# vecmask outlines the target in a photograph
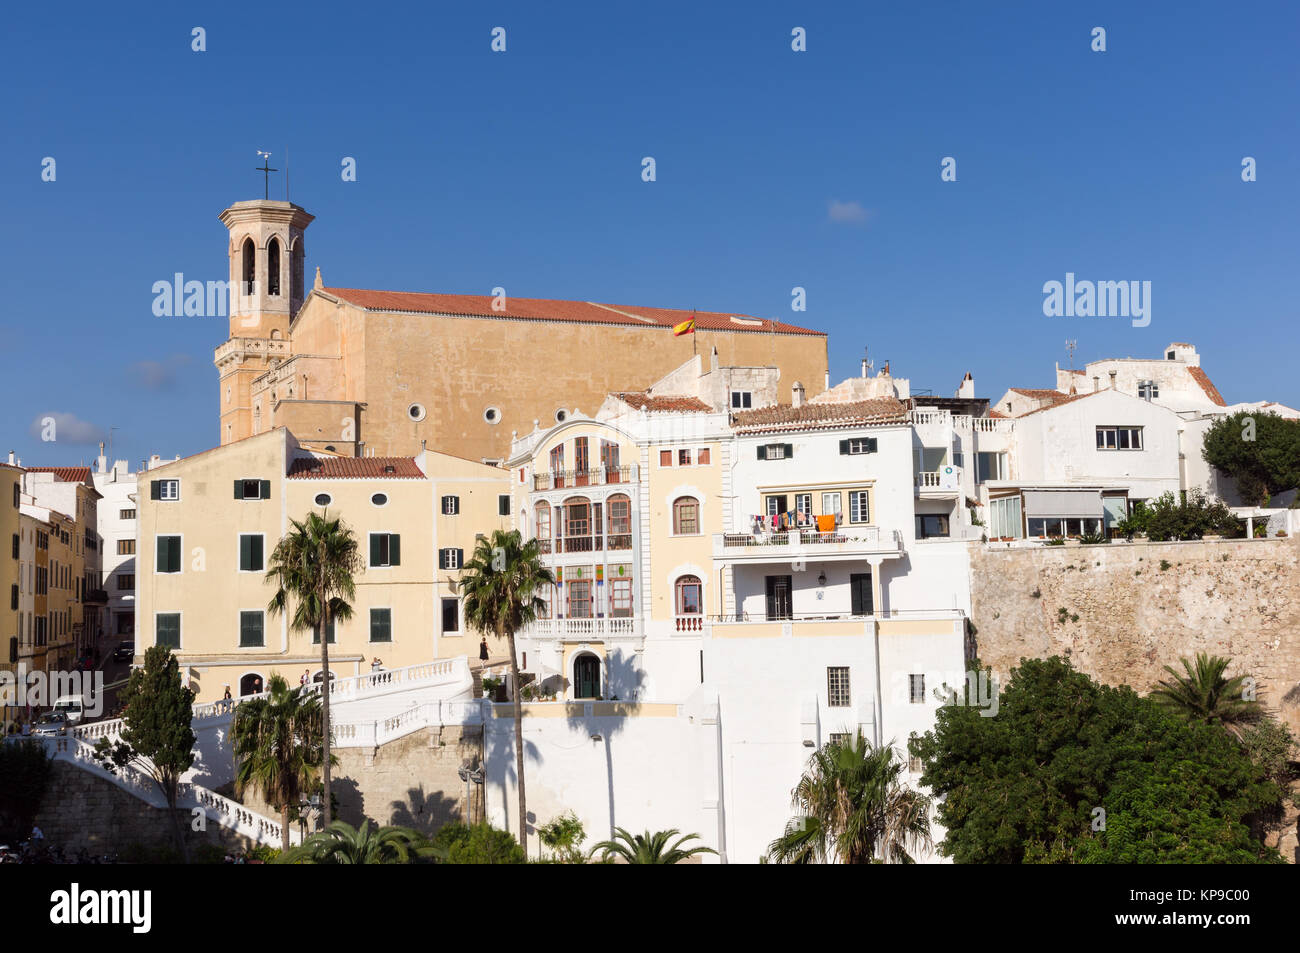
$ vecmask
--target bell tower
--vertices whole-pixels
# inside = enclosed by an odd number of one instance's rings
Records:
[[[254,380],[290,357],[289,324],[304,302],[304,232],[314,217],[292,202],[265,200],[239,201],[222,212],[219,218],[228,230],[229,288],[229,338],[213,355],[219,375],[220,443],[225,444],[253,434],[251,388]]]

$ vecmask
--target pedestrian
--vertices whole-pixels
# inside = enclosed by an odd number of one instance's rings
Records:
[[[489,651],[485,635],[480,642],[479,655],[480,660],[486,662],[489,658]]]
[[[44,835],[39,826],[34,825],[31,834],[31,840],[34,842],[38,842],[44,840]]]
[[[310,681],[310,669],[305,669],[300,678],[300,687],[306,688]]]
[[[262,681],[259,677],[255,677],[253,684],[253,694],[261,694],[262,690]]]
[[[223,700],[228,701],[232,700],[231,690],[229,685],[224,686],[224,693]]]
[[[380,659],[376,656],[373,660],[371,665],[371,669],[372,673],[380,671],[382,668],[382,663]]]

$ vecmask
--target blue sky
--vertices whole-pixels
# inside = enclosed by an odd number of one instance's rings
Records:
[[[226,278],[224,206],[263,194],[254,150],[269,149],[278,168],[290,150],[292,199],[318,217],[307,233],[307,275],[320,265],[327,284],[388,289],[564,298],[754,313],[829,331],[832,379],[855,373],[864,346],[917,387],[948,395],[970,369],[980,394],[994,399],[1008,386],[1048,387],[1067,338],[1078,340],[1076,364],[1103,357],[1156,356],[1170,340],[1195,342],[1211,377],[1229,401],[1271,399],[1300,406],[1300,383],[1293,371],[1300,194],[1296,4],[1080,3],[607,4],[314,4],[19,5],[8,9],[0,53],[6,147],[0,151],[0,346],[7,443],[31,465],[90,461],[98,433],[113,430],[114,457],[195,453],[218,442],[213,348],[226,338],[226,318],[157,318],[151,310],[155,280]],[[1042,285],[1069,272],[1086,279],[1152,281],[1151,325],[1137,329],[1125,318],[1045,318]],[[66,414],[58,443],[42,443],[30,427],[45,414]],[[1259,181],[1241,182],[1242,157],[1256,157]],[[957,159],[957,182],[940,182],[942,157]],[[791,313],[791,288],[806,288],[807,312]],[[341,181],[342,157],[357,158],[357,182]],[[641,181],[641,157],[656,158],[657,182]],[[489,50],[494,26],[506,28],[506,53]],[[792,28],[807,29],[807,52],[791,51]],[[1106,53],[1090,49],[1093,26],[1106,28]],[[205,28],[207,52],[191,51],[192,27]],[[57,180],[41,181],[43,157],[56,159]],[[273,176],[272,197],[283,198],[283,175]]]

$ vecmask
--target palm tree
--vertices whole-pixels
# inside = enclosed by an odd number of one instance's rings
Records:
[[[1194,668],[1187,658],[1180,659],[1183,670],[1182,675],[1169,665],[1163,667],[1171,677],[1160,681],[1150,694],[1156,701],[1189,720],[1220,725],[1238,738],[1244,724],[1256,721],[1264,714],[1258,701],[1246,697],[1246,683],[1248,676],[1241,675],[1228,679],[1223,674],[1232,660],[1197,652]]]
[[[329,713],[330,677],[327,637],[332,619],[347,619],[352,616],[350,601],[355,598],[354,575],[362,566],[357,539],[350,529],[338,519],[330,519],[323,513],[309,513],[304,521],[290,520],[291,530],[278,542],[269,559],[266,578],[276,583],[277,589],[268,606],[270,615],[287,612],[290,600],[297,603],[290,625],[296,630],[316,630],[321,650],[321,719],[323,744],[322,771],[323,820],[327,827],[331,821],[331,733]]]
[[[901,786],[898,779],[903,769],[891,746],[873,748],[859,731],[853,740],[827,743],[810,758],[807,770],[792,792],[792,805],[801,813],[790,821],[782,835],[770,844],[768,857],[777,863],[800,864],[835,862],[858,865],[877,861],[913,863],[912,851],[918,847],[931,848],[928,795]]]
[[[685,843],[698,838],[699,834],[690,834],[682,836],[670,846],[669,842],[680,833],[677,829],[652,833],[648,830],[639,835],[633,835],[621,827],[615,829],[615,838],[598,843],[592,849],[592,857],[599,851],[606,862],[617,856],[630,864],[677,864],[692,856],[704,854],[717,854],[714,850],[703,845],[682,848]]]
[[[513,684],[514,722],[519,809],[519,841],[526,851],[527,822],[524,771],[524,754],[518,666],[515,638],[517,632],[534,621],[545,605],[539,595],[544,586],[555,585],[554,575],[542,563],[537,539],[524,542],[519,531],[494,530],[491,535],[478,540],[472,559],[465,564],[460,584],[464,597],[464,613],[468,624],[478,632],[507,638]]]
[[[323,740],[320,696],[296,688],[291,691],[284,677],[271,675],[268,696],[246,700],[236,708],[232,727],[233,754],[238,764],[236,786],[241,795],[249,787],[257,788],[268,803],[280,810],[282,829],[282,850],[290,850],[290,809],[298,806],[304,793],[312,787],[323,759]]]
[[[300,846],[282,854],[278,862],[292,864],[405,864],[428,859],[446,859],[446,852],[430,845],[424,836],[414,829],[396,826],[372,827],[367,819],[358,829],[342,821],[335,821],[325,830],[312,835]]]

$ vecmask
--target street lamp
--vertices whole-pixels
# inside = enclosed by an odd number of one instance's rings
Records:
[[[483,767],[471,768],[467,765],[462,765],[458,770],[458,775],[466,784],[465,802],[466,806],[466,823],[472,823],[472,803],[470,795],[471,789],[471,782],[480,785],[484,783],[485,776]]]

